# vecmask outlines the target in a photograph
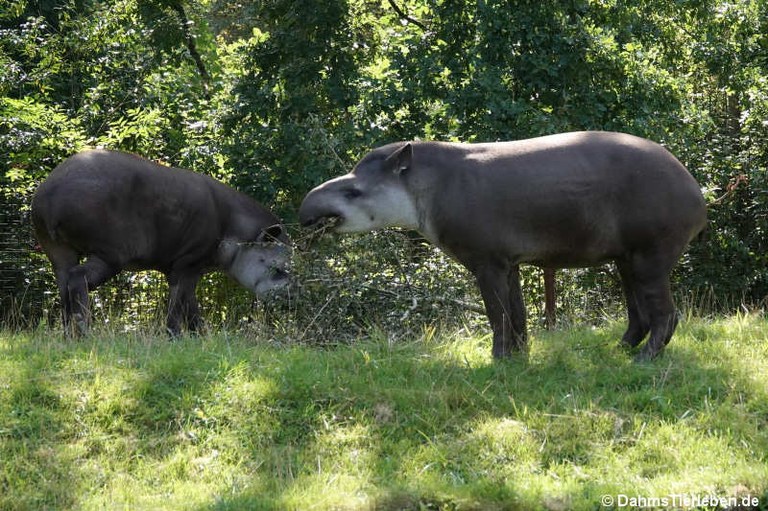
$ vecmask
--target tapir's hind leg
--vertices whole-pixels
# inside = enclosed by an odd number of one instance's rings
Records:
[[[643,293],[639,292],[633,268],[629,261],[625,260],[618,260],[616,263],[620,275],[626,302],[628,318],[628,327],[622,338],[622,344],[633,348],[639,345],[648,334],[650,330],[650,320],[648,314],[648,308]]]
[[[78,265],[79,261],[78,254],[73,250],[66,247],[43,244],[44,249],[52,265],[59,293],[60,302],[62,310],[62,320],[65,331],[69,332],[71,327],[72,306],[69,297],[68,289],[69,273],[71,269]]]
[[[631,263],[635,286],[638,293],[647,310],[650,327],[650,337],[637,357],[638,361],[653,359],[661,352],[671,339],[678,321],[672,296],[669,275],[677,257],[671,257],[668,252],[663,254],[657,253],[642,253],[633,255]]]
[[[115,268],[96,256],[89,256],[83,263],[68,269],[66,292],[70,317],[69,320],[65,320],[65,325],[73,321],[78,333],[83,334],[87,331],[90,321],[90,310],[88,300],[88,292],[93,290],[118,273],[119,269]],[[67,310],[65,307],[65,316]]]

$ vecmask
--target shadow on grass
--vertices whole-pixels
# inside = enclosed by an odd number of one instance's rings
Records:
[[[68,435],[71,425],[71,416],[56,387],[56,383],[47,377],[47,361],[37,357],[30,357],[23,363],[8,367],[3,362],[0,380],[0,509],[46,509],[70,507],[77,499],[77,481],[74,455],[61,440]],[[4,350],[0,350],[0,361],[5,362]]]
[[[207,501],[198,509],[302,509],[309,500],[320,509],[570,509],[599,507],[599,496],[633,490],[657,479],[693,476],[718,456],[741,463],[766,464],[768,408],[765,380],[756,380],[745,362],[743,346],[731,353],[711,328],[684,327],[663,357],[649,364],[633,364],[630,355],[615,346],[621,327],[538,334],[529,360],[492,361],[486,355],[491,343],[475,339],[390,345],[383,339],[329,349],[261,347],[241,338],[186,339],[175,343],[137,339],[94,340],[51,348],[53,355],[34,355],[50,344],[39,338],[14,351],[16,374],[10,375],[1,406],[14,414],[3,429],[4,488],[27,494],[28,507],[71,508],[84,496],[78,492],[94,475],[73,462],[105,456],[121,466],[114,470],[133,477],[159,493],[173,494],[174,484],[207,485]],[[199,457],[209,451],[228,459],[216,468],[235,474],[221,480],[197,461],[172,462],[180,456]],[[66,388],[56,378],[59,370],[66,375],[79,368],[93,367]],[[766,487],[718,488],[721,492],[765,492]],[[680,459],[700,455],[695,442],[714,452],[711,459]],[[109,472],[100,481],[102,491],[112,491]],[[155,468],[156,474],[138,476],[138,471]],[[46,481],[44,486],[21,482]],[[112,382],[98,387],[96,379]]]
[[[727,458],[755,456],[755,463],[765,463],[766,434],[767,408],[752,412],[753,423],[736,425],[724,415],[741,403],[766,402],[765,386],[755,385],[743,360],[725,353],[719,362],[698,350],[694,339],[653,363],[638,365],[613,344],[620,331],[542,334],[536,343],[556,342],[554,346],[539,346],[530,361],[474,363],[453,354],[442,356],[431,347],[411,346],[402,350],[381,349],[381,345],[352,347],[349,356],[331,360],[317,353],[298,353],[284,359],[279,393],[282,404],[275,440],[291,447],[291,471],[280,470],[276,493],[266,499],[262,492],[244,491],[202,509],[237,509],[262,507],[298,508],[313,485],[344,493],[343,482],[334,484],[334,470],[355,472],[357,481],[338,502],[331,496],[318,507],[354,508],[355,491],[369,491],[375,497],[360,507],[379,509],[599,508],[600,496],[632,490],[632,486],[621,487],[621,477],[650,479],[686,474],[708,460],[678,459],[701,454],[686,443],[703,443],[718,464]],[[574,484],[554,485],[558,491],[529,492],[526,477],[535,474],[557,480],[563,474],[573,477]],[[600,465],[613,456],[634,473],[614,474],[601,471]],[[322,429],[348,434],[361,428],[356,437],[327,445]],[[717,488],[722,496],[766,489],[741,486]],[[270,465],[258,451],[250,454],[270,477]],[[362,464],[341,459],[334,448],[361,457]],[[687,486],[712,491],[709,481],[693,482]],[[312,410],[313,416],[298,418],[295,410]],[[677,437],[674,429],[684,427],[687,435]],[[590,467],[591,473],[579,475],[579,467]],[[298,419],[306,428],[295,428]],[[674,453],[689,447],[690,453]]]

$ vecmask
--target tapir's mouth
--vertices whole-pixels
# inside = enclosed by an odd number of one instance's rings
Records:
[[[275,268],[271,270],[271,279],[274,281],[279,281],[286,280],[290,279],[290,274],[287,270],[280,268]]]
[[[270,276],[258,282],[251,288],[254,293],[260,296],[265,296],[280,293],[292,285],[291,275],[287,270],[280,268],[274,268],[270,270]]]
[[[343,216],[336,214],[326,215],[326,216],[311,218],[302,223],[303,227],[312,229],[316,231],[329,231],[339,227],[343,222]]]

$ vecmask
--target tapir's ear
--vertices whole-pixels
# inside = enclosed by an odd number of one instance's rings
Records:
[[[258,236],[256,241],[261,242],[274,242],[278,241],[283,234],[283,228],[281,224],[276,224],[266,228],[262,230]]]
[[[405,171],[409,170],[411,168],[412,160],[412,146],[410,142],[408,142],[388,156],[385,161],[386,166],[391,169],[394,173],[399,175]]]

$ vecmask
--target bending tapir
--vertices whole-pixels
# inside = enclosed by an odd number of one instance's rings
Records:
[[[201,321],[194,289],[203,273],[222,268],[243,286],[258,294],[286,286],[289,280],[286,270],[290,256],[289,240],[278,218],[253,199],[207,176],[186,170],[165,167],[133,155],[105,150],[91,150],[76,154],[60,164],[38,188],[32,200],[32,219],[37,239],[53,265],[62,303],[65,329],[71,328],[73,320],[81,334],[88,328],[89,312],[87,292],[94,289],[124,269],[154,269],[164,273],[169,283],[170,293],[167,327],[172,334],[179,333],[183,322],[191,330],[197,330]]]
[[[348,174],[326,182],[309,192],[300,208],[300,222],[306,226],[329,226],[339,232],[358,232],[392,226],[415,229],[467,267],[477,280],[493,331],[493,355],[500,358],[527,347],[526,317],[519,279],[519,263],[554,268],[591,266],[614,260],[621,274],[630,323],[622,341],[633,348],[651,334],[638,359],[654,358],[670,340],[677,323],[668,276],[688,243],[706,226],[706,204],[697,183],[680,162],[666,150],[653,142],[625,134],[602,132],[576,132],[512,142],[473,144],[425,142],[398,142],[373,150]]]

